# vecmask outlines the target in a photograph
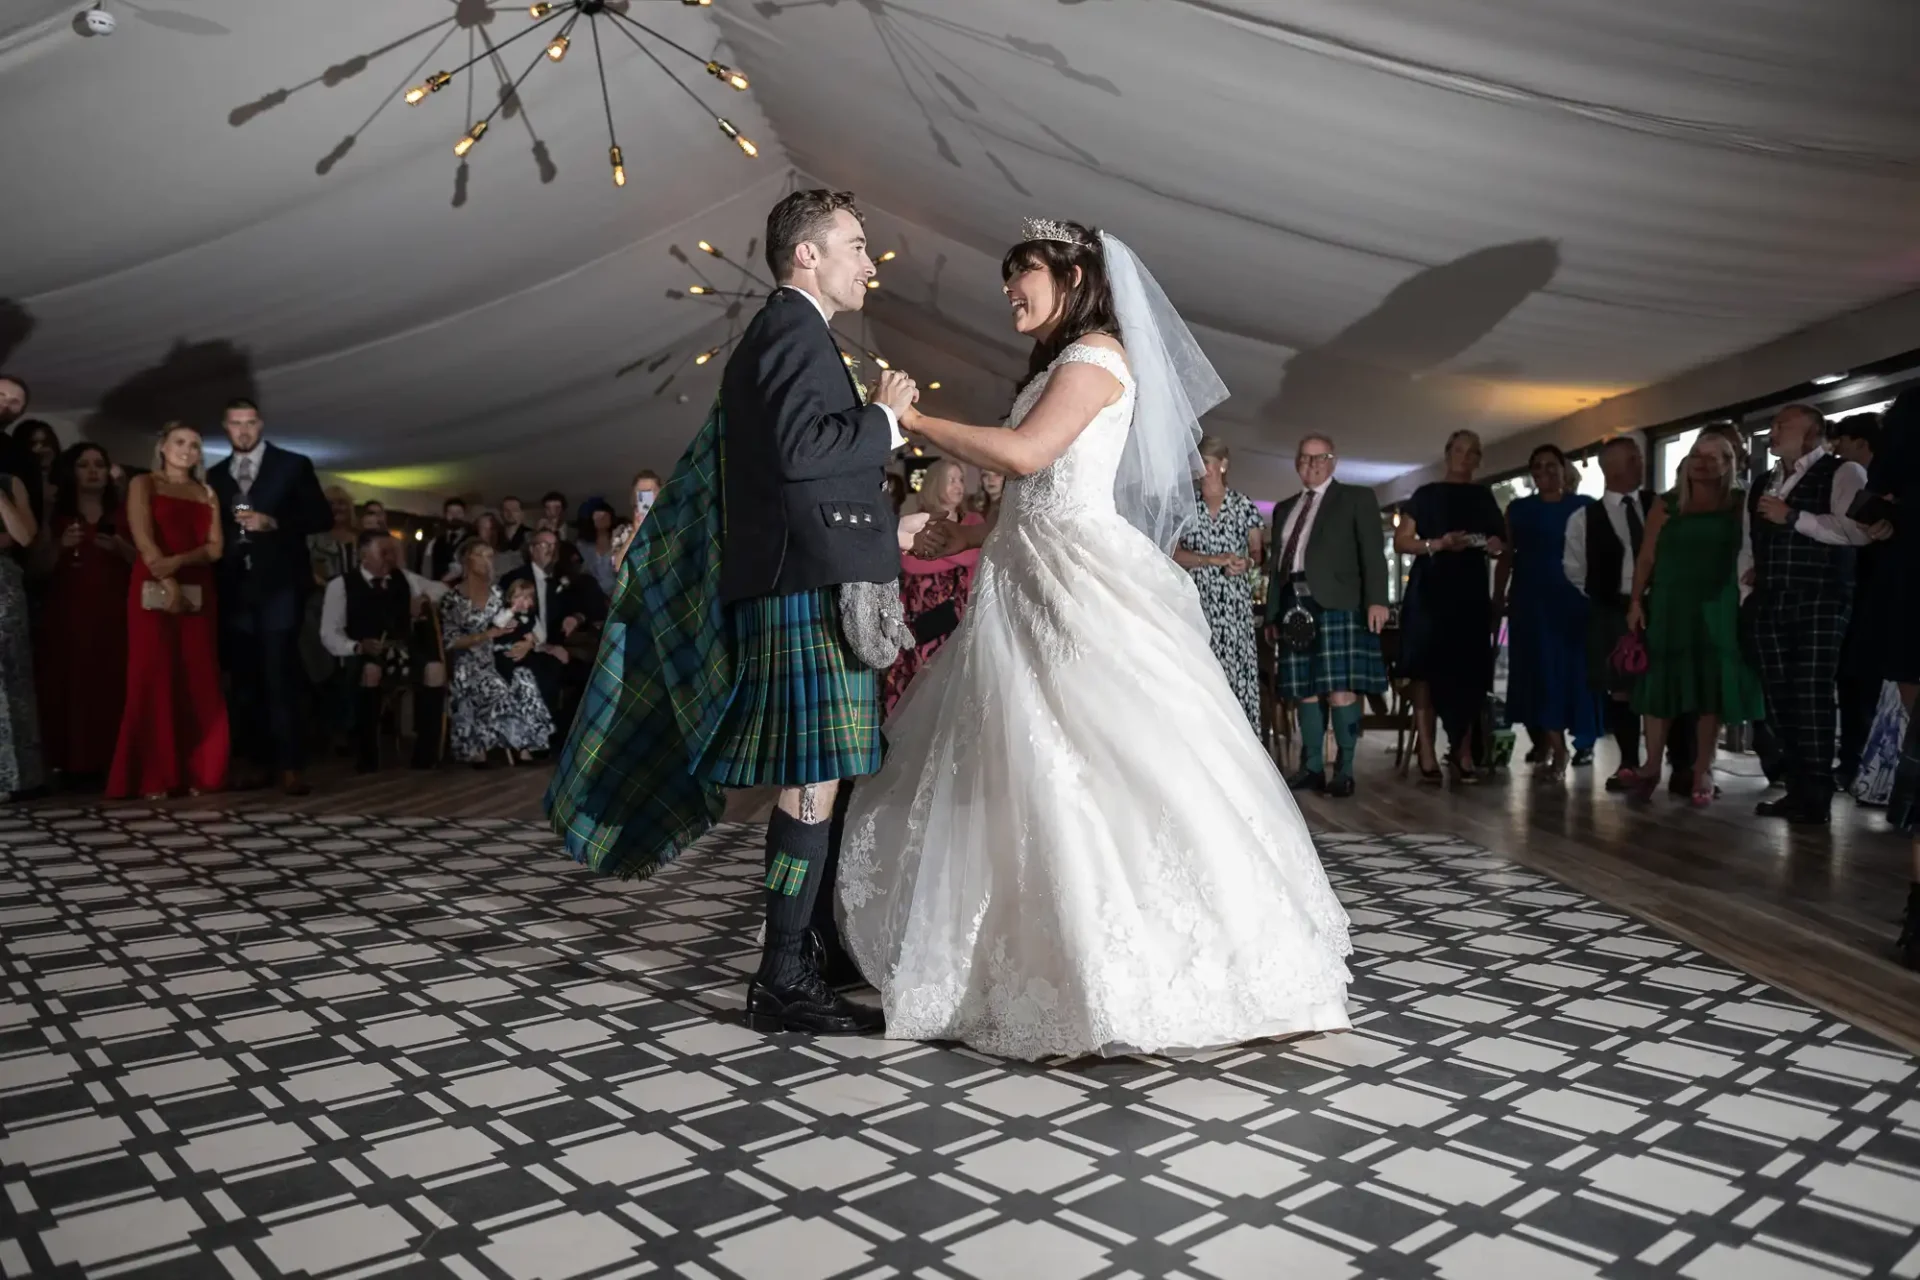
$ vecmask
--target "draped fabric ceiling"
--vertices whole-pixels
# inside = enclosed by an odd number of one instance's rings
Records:
[[[105,0],[121,29],[108,39],[77,34],[78,0],[11,0],[0,12],[2,358],[34,382],[37,408],[91,415],[91,432],[124,445],[176,412],[214,424],[213,406],[238,388],[259,393],[273,433],[373,492],[619,491],[636,467],[669,468],[712,397],[720,362],[691,363],[738,324],[716,303],[668,296],[699,279],[730,289],[745,277],[693,248],[700,238],[744,258],[771,203],[798,182],[854,189],[864,199],[876,248],[897,251],[853,336],[941,389],[945,411],[996,420],[1026,362],[998,291],[997,259],[1029,213],[1094,221],[1130,241],[1188,316],[1234,393],[1209,424],[1235,448],[1238,483],[1261,498],[1290,491],[1293,442],[1306,427],[1335,435],[1347,477],[1376,483],[1430,462],[1455,427],[1506,438],[1920,286],[1920,100],[1911,75],[1920,7],[1902,0],[906,0],[629,0],[630,12],[690,48],[748,70],[754,87],[740,95],[667,55],[708,106],[703,112],[625,39],[606,44],[606,76],[631,182],[615,190],[591,49],[537,68],[462,170],[450,145],[538,52],[528,38],[414,109],[398,102],[403,87],[526,28],[526,9],[471,0]],[[1920,330],[1841,321],[1845,358],[1863,363],[1920,345]],[[762,147],[749,161],[714,126],[722,112]],[[1748,395],[1821,372],[1762,367]]]

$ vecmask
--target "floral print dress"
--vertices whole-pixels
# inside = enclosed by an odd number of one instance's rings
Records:
[[[443,636],[452,664],[450,730],[451,751],[458,760],[476,761],[493,749],[524,751],[546,749],[555,727],[532,673],[523,666],[514,670],[510,681],[500,675],[490,643],[454,650],[454,641],[488,630],[503,607],[499,587],[492,588],[485,605],[476,607],[459,588],[446,593],[441,605]]]
[[[1211,646],[1252,725],[1258,730],[1260,723],[1259,676],[1252,589],[1257,565],[1236,578],[1220,567],[1208,566],[1191,570],[1211,632]],[[1204,499],[1196,501],[1197,519],[1180,542],[1183,550],[1200,555],[1247,555],[1252,532],[1265,528],[1265,520],[1249,498],[1229,488],[1217,513],[1210,511]]]

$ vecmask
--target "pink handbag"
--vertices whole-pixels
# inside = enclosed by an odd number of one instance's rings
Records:
[[[1617,641],[1610,655],[1610,664],[1615,671],[1630,677],[1638,677],[1648,672],[1649,658],[1642,633],[1631,630]]]

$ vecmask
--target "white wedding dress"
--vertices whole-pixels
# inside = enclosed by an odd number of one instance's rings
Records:
[[[1102,348],[1075,344],[1053,363],[1092,362],[1120,379],[1125,390],[1048,469],[1007,485],[1000,521],[984,545],[964,622],[905,695],[888,725],[885,766],[853,789],[838,877],[842,940],[883,1001],[889,1038],[956,1041],[1012,1059],[1199,1049],[1346,1026],[1348,926],[1297,808],[1209,648],[1209,631],[1190,577],[1116,511],[1113,485],[1132,417],[1136,389],[1123,359]],[[1043,391],[1050,369],[1026,387],[1012,410],[1016,427]]]

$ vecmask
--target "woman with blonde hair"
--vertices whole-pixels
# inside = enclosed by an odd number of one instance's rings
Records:
[[[1229,448],[1218,436],[1202,436],[1197,448],[1205,468],[1197,483],[1196,517],[1173,552],[1173,560],[1193,576],[1210,630],[1211,647],[1256,733],[1260,731],[1259,669],[1252,599],[1253,570],[1263,562],[1265,520],[1251,501],[1226,483],[1231,461]]]
[[[1723,433],[1702,432],[1682,466],[1678,484],[1650,513],[1635,571],[1628,611],[1628,630],[1643,634],[1648,666],[1633,690],[1632,707],[1646,718],[1646,765],[1638,774],[1635,792],[1645,797],[1658,782],[1669,724],[1689,712],[1698,716],[1697,747],[1691,802],[1705,808],[1714,798],[1713,762],[1721,724],[1757,721],[1765,714],[1761,680],[1742,652],[1739,638],[1740,562],[1745,535],[1745,508],[1735,488],[1738,454]]]
[[[941,610],[939,633],[903,652],[885,674],[883,689],[883,713],[889,715],[915,676],[939,650],[951,629],[943,612],[950,606],[955,627],[965,609],[980,551],[967,548],[939,558],[923,559],[907,553],[902,556],[901,598],[908,623]],[[934,461],[925,471],[919,491],[908,498],[902,514],[927,513],[933,522],[953,522],[967,527],[989,523],[981,514],[966,509],[967,493],[964,469],[959,462],[945,458]]]
[[[127,525],[140,558],[133,571],[128,598],[128,653],[125,706],[106,795],[157,798],[182,790],[195,795],[225,786],[229,752],[229,725],[220,679],[214,564],[222,557],[223,535],[217,498],[206,482],[199,432],[175,421],[164,429],[155,450],[151,473],[133,478],[127,496]]]

